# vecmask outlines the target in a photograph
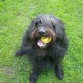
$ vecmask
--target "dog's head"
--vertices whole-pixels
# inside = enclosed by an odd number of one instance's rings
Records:
[[[58,39],[62,39],[64,35],[63,36],[64,32],[64,27],[62,21],[55,17],[51,15],[41,15],[39,16],[33,20],[29,28],[29,32],[30,32],[29,36],[32,42],[36,44],[41,48],[44,48],[48,46],[49,44],[54,42]],[[42,39],[43,38],[45,39]]]

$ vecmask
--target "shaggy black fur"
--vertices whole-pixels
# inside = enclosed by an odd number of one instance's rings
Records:
[[[19,49],[16,53],[17,56],[21,56],[25,54],[28,55],[29,58],[33,65],[33,69],[31,74],[30,77],[30,83],[36,83],[37,80],[40,74],[45,67],[46,69],[46,66],[50,64],[53,65],[54,70],[58,79],[62,79],[63,77],[63,73],[62,64],[61,66],[62,59],[63,59],[68,47],[68,43],[65,32],[64,27],[64,25],[62,21],[56,17],[52,15],[40,15],[36,17],[32,22],[29,28],[26,32],[26,33],[23,38],[22,44],[20,50]],[[43,36],[49,37],[49,35],[52,39],[53,40],[49,43],[43,48],[38,46],[37,44],[38,40]]]

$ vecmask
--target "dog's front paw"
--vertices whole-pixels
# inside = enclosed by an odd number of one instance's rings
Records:
[[[64,76],[63,70],[61,65],[59,65],[55,68],[56,76],[59,80],[62,80]]]
[[[23,52],[20,50],[19,49],[16,53],[17,58],[18,57],[23,55]]]
[[[59,80],[62,80],[63,78],[63,73],[61,73],[57,72],[56,75]]]
[[[30,83],[36,83],[36,80],[32,79],[31,78]]]
[[[30,83],[36,83],[36,78],[35,80],[36,76],[35,74],[35,77],[32,75],[29,77]]]

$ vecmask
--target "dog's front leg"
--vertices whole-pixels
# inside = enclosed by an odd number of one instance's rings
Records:
[[[56,64],[55,69],[56,76],[59,80],[63,79],[63,74],[64,76],[62,65],[59,63],[60,64]]]
[[[30,83],[36,83],[40,74],[41,74],[42,70],[43,69],[37,68],[33,68],[32,72],[29,79],[30,79]]]

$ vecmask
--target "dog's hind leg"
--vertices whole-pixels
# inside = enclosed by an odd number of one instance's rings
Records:
[[[20,48],[21,49],[16,52],[16,56],[28,55],[31,54],[32,50],[32,42],[31,44],[29,37],[28,39],[26,35],[28,34],[26,34],[23,38],[22,43]]]
[[[28,55],[32,53],[32,49],[31,51],[32,47],[33,46],[27,46],[29,47],[26,46],[24,47],[23,47],[19,50],[16,52],[16,56],[19,56]]]

